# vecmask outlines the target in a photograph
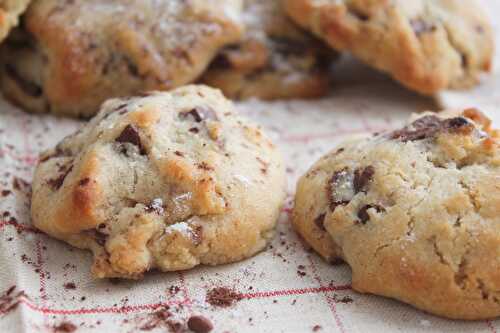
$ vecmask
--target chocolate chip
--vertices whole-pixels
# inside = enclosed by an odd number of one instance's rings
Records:
[[[421,35],[421,34],[435,31],[437,28],[436,26],[422,19],[412,19],[411,21],[410,19],[410,24],[413,30],[417,36]]]
[[[400,130],[395,131],[389,134],[389,139],[397,139],[405,142],[423,140],[429,138],[434,138],[439,133],[443,131],[458,132],[465,134],[469,134],[474,129],[474,125],[465,118],[463,117],[458,117],[446,119],[443,120],[433,115],[428,115],[418,119],[409,125]]]
[[[179,115],[180,119],[184,120],[190,118],[196,122],[201,122],[205,120],[216,120],[218,119],[216,114],[215,111],[210,108],[206,107],[196,107],[187,112],[181,113]]]
[[[72,171],[73,167],[73,165],[71,165],[71,166],[61,173],[58,177],[53,179],[49,179],[47,182],[48,185],[51,186],[54,191],[58,190],[63,184],[65,179],[70,172]]]
[[[41,87],[32,82],[31,82],[24,78],[20,75],[16,68],[8,64],[5,67],[5,72],[19,87],[22,90],[28,95],[34,97],[40,97],[43,93]]]
[[[211,321],[205,317],[200,315],[194,315],[196,316],[191,316],[188,320],[187,324],[189,329],[196,333],[207,333],[213,330],[214,327]]]
[[[327,192],[329,200],[329,205],[331,212],[335,211],[336,207],[343,205],[347,205],[350,201],[354,195],[352,187],[352,175],[347,168],[342,169],[342,170],[335,172],[328,182],[327,187]]]
[[[379,213],[385,211],[385,210],[382,206],[375,204],[371,205],[366,205],[361,208],[358,212],[357,217],[358,215],[359,220],[362,224],[366,224],[366,223],[370,218],[369,213],[368,215],[368,210],[372,208],[376,210],[378,214]]]
[[[363,169],[357,168],[354,173],[354,178],[353,182],[355,193],[358,193],[362,191],[366,191],[367,187],[367,186],[372,179],[374,174],[375,174],[375,170],[373,166],[368,166]]]
[[[85,179],[81,179],[79,182],[79,186],[83,186],[87,185],[90,181],[90,178],[83,178]]]
[[[138,131],[133,125],[129,124],[123,130],[120,134],[115,140],[116,142],[123,143],[129,143],[136,146],[138,148],[141,155],[146,155],[146,151],[142,145],[139,133]]]
[[[318,215],[314,220],[315,225],[323,231],[325,231],[324,222],[326,214],[325,213],[321,213],[323,214]]]
[[[163,214],[164,211],[163,202],[161,198],[157,198],[153,200],[152,201],[147,207],[146,205],[146,212],[151,213],[153,212],[159,215]]]

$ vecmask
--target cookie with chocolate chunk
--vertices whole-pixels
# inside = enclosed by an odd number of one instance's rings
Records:
[[[245,37],[242,42],[228,47],[221,52],[201,79],[204,83],[221,89],[227,97],[238,99],[244,99],[253,97],[269,100],[283,98],[312,98],[324,95],[328,92],[330,79],[329,66],[336,55],[325,46],[321,42],[300,29],[286,15],[279,0],[244,0],[243,21],[246,27]]]
[[[320,159],[298,182],[293,219],[294,228],[321,256],[330,261],[343,260],[352,268],[352,286],[356,291],[394,298],[431,313],[451,318],[472,320],[500,316],[500,260],[500,185],[500,152],[498,131],[490,129],[490,120],[474,108],[461,111],[450,111],[439,113],[425,113],[412,119],[408,125],[392,132],[346,142]]]
[[[485,14],[475,0],[398,0],[394,1],[376,0],[284,0],[285,9],[296,22],[327,42],[330,46],[340,51],[347,51],[369,65],[390,75],[408,88],[424,94],[432,94],[447,88],[468,88],[477,84],[481,73],[491,69],[494,47],[493,30]]]
[[[28,6],[31,0],[0,0],[0,42],[4,40],[7,36],[12,28],[16,27],[19,23],[19,18],[24,12]]]
[[[115,99],[105,102],[97,116],[80,130],[41,155],[34,175],[31,211],[33,224],[39,229],[52,236],[80,248],[90,250],[94,253],[93,275],[98,278],[116,277],[138,279],[147,271],[154,269],[165,271],[185,270],[201,264],[215,265],[237,261],[251,256],[264,249],[273,236],[275,227],[285,196],[285,179],[284,162],[273,144],[259,128],[237,114],[232,103],[225,99],[219,91],[203,86],[187,86],[168,92],[156,92],[139,97]]]
[[[55,0],[36,0],[26,11],[22,25],[12,39],[8,39],[1,48],[0,85],[7,98],[30,112],[48,112],[73,116],[89,117],[97,113],[102,102],[109,98],[132,95],[149,90],[168,90],[194,81],[198,78],[222,47],[240,40],[242,33],[240,14],[242,0],[113,0],[107,1],[95,0],[77,1]]]

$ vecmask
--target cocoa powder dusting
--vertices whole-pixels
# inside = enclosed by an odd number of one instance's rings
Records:
[[[228,307],[241,300],[242,296],[238,293],[233,290],[226,287],[219,287],[211,289],[207,292],[206,297],[206,301],[213,306],[218,307]]]

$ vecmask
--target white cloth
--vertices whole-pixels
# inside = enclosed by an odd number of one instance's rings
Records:
[[[331,266],[313,253],[306,251],[290,227],[288,216],[296,180],[319,157],[349,135],[397,128],[408,118],[411,112],[440,108],[433,99],[421,97],[404,89],[386,77],[359,64],[346,61],[339,73],[334,73],[336,81],[330,97],[321,100],[266,103],[257,101],[237,104],[242,113],[262,124],[286,156],[290,198],[278,227],[279,232],[270,249],[250,259],[234,264],[216,267],[203,267],[181,273],[148,273],[143,281],[113,283],[92,279],[89,273],[91,255],[36,232],[30,225],[27,190],[20,181],[14,186],[15,176],[30,183],[38,152],[52,146],[79,126],[82,122],[45,115],[41,116],[26,114],[0,100],[0,191],[13,191],[0,199],[0,295],[15,285],[16,289],[10,295],[13,299],[0,298],[0,332],[55,332],[54,327],[66,322],[76,325],[78,332],[132,332],[147,328],[151,315],[158,307],[169,304],[177,319],[185,320],[192,314],[203,314],[215,324],[215,332],[311,332],[316,325],[317,332],[495,332],[500,329],[500,321],[463,322],[447,320],[426,314],[402,303],[380,297],[359,294],[350,290],[350,271],[347,265]],[[500,61],[496,61],[496,73],[484,79],[482,86],[469,92],[445,92],[437,99],[445,106],[481,106],[500,126],[500,113],[495,112],[500,104]],[[231,287],[243,295],[243,299],[228,308],[215,308],[205,302],[206,291],[219,286]],[[500,0],[484,1],[496,20],[500,11]],[[179,292],[169,292],[170,286],[179,287]],[[18,301],[18,306],[5,313],[6,309]],[[5,210],[15,217],[1,216]],[[165,331],[164,326],[158,324],[157,331]],[[16,294],[22,290],[26,296]]]

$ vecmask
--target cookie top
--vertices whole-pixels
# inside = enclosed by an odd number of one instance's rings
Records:
[[[365,0],[284,0],[286,10],[295,21],[326,41],[337,50],[348,51],[366,63],[389,74],[407,87],[424,94],[431,94],[447,88],[463,88],[470,87],[477,83],[481,72],[490,70],[492,62],[494,45],[493,31],[485,15],[475,0],[394,0],[390,1],[380,0],[371,1]]]
[[[500,249],[500,185],[500,155],[498,133],[490,128],[490,121],[476,109],[435,113],[425,113],[418,116],[402,129],[368,138],[346,142],[319,160],[298,183],[293,223],[298,232],[325,258],[332,261],[340,259],[351,265],[353,286],[356,290],[395,298],[432,313],[452,318],[467,319],[491,318],[500,315],[499,293]]]
[[[202,79],[204,83],[220,88],[228,97],[241,99],[255,97],[263,99],[294,98],[307,98],[318,97],[327,93],[329,86],[329,66],[335,57],[335,52],[331,51],[315,38],[300,29],[287,17],[279,0],[268,1],[264,0],[245,0],[242,18],[246,28],[245,36],[242,42],[229,46],[221,52]]]
[[[35,226],[50,235],[78,247],[93,250],[95,259],[92,271],[96,277],[140,278],[144,272],[154,268],[164,271],[187,269],[200,264],[216,265],[243,259],[263,249],[271,238],[285,197],[285,173],[283,160],[275,147],[259,128],[236,114],[232,103],[225,99],[219,91],[203,86],[186,86],[167,93],[156,92],[140,97],[110,100],[105,103],[98,115],[80,130],[40,156],[33,183],[32,218]]]
[[[5,74],[1,84],[8,98],[32,112],[48,112],[77,116],[91,116],[97,112],[101,103],[111,97],[127,96],[150,90],[166,90],[192,82],[203,72],[221,47],[239,40],[242,34],[241,19],[241,0],[146,0],[113,0],[104,2],[99,0],[76,1],[56,0],[36,0],[26,13],[21,37],[3,47],[3,70]]]
[[[32,0],[0,0],[0,42],[4,40],[7,36],[12,28],[18,25],[19,21],[19,18],[26,9],[31,1]]]

